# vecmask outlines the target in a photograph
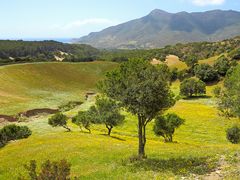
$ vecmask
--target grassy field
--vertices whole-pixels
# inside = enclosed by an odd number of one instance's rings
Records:
[[[59,160],[65,157],[72,165],[71,174],[82,179],[180,179],[184,177],[195,179],[197,177],[202,178],[207,176],[219,166],[218,162],[221,157],[225,157],[227,165],[222,169],[222,173],[226,172],[225,176],[228,179],[238,179],[240,175],[238,168],[238,156],[240,152],[240,146],[229,143],[226,139],[225,129],[235,123],[239,123],[237,119],[228,120],[219,115],[218,111],[216,110],[214,98],[199,98],[201,99],[182,100],[178,101],[168,112],[175,112],[186,120],[185,124],[178,129],[174,136],[174,143],[164,143],[163,139],[155,136],[152,130],[153,122],[148,125],[147,130],[147,140],[146,151],[148,159],[141,162],[134,162],[130,163],[129,157],[137,153],[137,147],[138,143],[137,134],[137,122],[136,117],[126,112],[122,112],[126,117],[125,124],[119,127],[113,129],[112,137],[105,136],[106,130],[104,126],[100,125],[96,125],[92,126],[92,134],[80,132],[79,128],[69,121],[69,125],[73,132],[67,132],[62,128],[53,128],[47,124],[48,116],[37,117],[31,118],[29,122],[21,123],[20,124],[29,126],[34,133],[27,139],[11,142],[4,147],[0,149],[0,179],[7,180],[15,180],[20,173],[26,174],[23,167],[26,163],[33,159],[40,163],[47,159],[54,160]],[[94,89],[94,85],[106,70],[115,67],[115,64],[97,62],[99,63],[67,64],[51,64],[52,68],[47,64],[29,65],[29,71],[36,73],[39,78],[38,82],[26,77],[21,82],[27,87],[29,82],[35,91],[43,86],[38,83],[44,84],[49,81],[48,85],[54,90],[52,94],[66,91],[74,97],[78,96],[83,99],[82,92],[88,89]],[[81,106],[66,113],[68,116],[72,116],[79,110],[85,110],[94,103],[94,99],[88,99]],[[53,80],[44,80],[47,76],[56,77],[62,76],[64,78],[70,73],[80,76],[65,78],[64,83]],[[172,84],[173,93],[178,94],[179,90],[179,81]],[[52,99],[52,104],[62,101],[62,95],[55,95],[56,99]],[[207,94],[211,95],[212,86],[207,88]],[[16,78],[20,78],[15,71],[19,68],[14,68],[13,72]],[[68,73],[61,72],[68,67]],[[31,100],[30,94],[23,94]],[[40,78],[40,74],[46,74],[44,78]],[[18,108],[13,108],[10,112],[14,112]],[[24,93],[24,89],[19,88],[22,92],[18,94]],[[38,71],[38,67],[46,67]],[[47,104],[49,99],[44,96]],[[20,71],[21,77],[25,74]],[[97,76],[92,77],[90,72]],[[9,71],[5,69],[5,73],[9,73]],[[68,100],[68,94],[64,100]],[[17,89],[10,93],[17,92]],[[10,68],[15,66],[10,66],[5,68]],[[70,78],[75,78],[72,82]],[[53,82],[58,83],[53,86]],[[95,80],[90,81],[91,77]],[[21,106],[22,101],[17,107]],[[6,82],[1,79],[0,82]],[[50,68],[51,72],[47,72]],[[3,76],[4,73],[0,70]]]
[[[84,94],[86,91],[95,89],[95,85],[98,80],[102,78],[105,73],[114,67],[116,67],[116,63],[104,62],[93,62],[91,63],[43,63],[27,64],[4,66],[0,67],[0,97],[1,101],[0,106],[0,113],[9,114],[11,115],[23,111],[35,108],[41,108],[48,107],[55,108],[59,105],[63,104],[72,100],[83,100]]]

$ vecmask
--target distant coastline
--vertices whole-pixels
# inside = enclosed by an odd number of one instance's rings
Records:
[[[16,40],[31,41],[40,41],[51,40],[60,42],[65,43],[72,43],[72,39],[74,38],[5,38],[0,40]]]

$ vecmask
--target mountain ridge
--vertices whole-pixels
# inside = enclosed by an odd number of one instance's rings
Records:
[[[76,43],[82,43],[91,45],[97,48],[106,49],[146,49],[163,47],[167,45],[171,45],[179,43],[183,43],[205,41],[218,41],[240,35],[240,12],[231,10],[214,10],[203,12],[193,12],[189,13],[184,11],[176,13],[170,13],[159,9],[155,9],[148,14],[148,15],[114,26],[109,27],[99,32],[94,32],[73,41]]]

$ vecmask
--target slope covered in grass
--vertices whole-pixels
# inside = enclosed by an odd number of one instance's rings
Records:
[[[209,97],[180,100],[168,111],[176,113],[180,116],[185,119],[185,124],[175,131],[174,138],[174,143],[164,143],[162,138],[155,136],[152,130],[154,121],[147,126],[147,139],[146,152],[149,159],[139,162],[130,162],[128,158],[137,153],[138,144],[137,131],[137,118],[126,112],[121,112],[126,115],[125,124],[119,127],[113,129],[112,137],[105,136],[106,130],[105,125],[96,125],[92,126],[92,134],[80,132],[79,128],[69,121],[68,125],[72,130],[72,132],[67,132],[61,127],[54,128],[48,125],[48,116],[32,117],[29,122],[23,122],[19,124],[28,126],[34,133],[27,139],[11,142],[4,147],[0,149],[0,179],[16,180],[20,173],[26,175],[23,165],[34,159],[40,164],[48,159],[53,160],[59,160],[65,158],[72,164],[71,173],[72,178],[76,176],[83,179],[180,179],[183,177],[189,177],[193,179],[204,176],[216,170],[220,158],[224,157],[228,160],[226,168],[231,169],[231,173],[226,172],[226,177],[230,179],[239,179],[240,175],[238,170],[236,164],[232,165],[233,159],[239,158],[240,146],[231,144],[226,138],[226,129],[234,124],[240,122],[236,119],[226,119],[220,115],[215,106],[215,99],[211,97],[212,85],[206,89]],[[0,67],[1,99],[5,101],[5,105],[1,103],[1,112],[7,112],[11,113],[37,107],[53,107],[61,103],[79,99],[83,100],[84,94],[87,90],[94,90],[96,82],[105,74],[103,73],[117,66],[113,63],[96,62],[92,63],[81,63],[77,64],[65,63],[53,63],[31,64]],[[86,110],[94,103],[94,99],[90,98],[80,106],[66,113],[70,118],[80,110]],[[172,84],[172,88],[176,96],[179,92],[179,82],[177,81]],[[226,169],[222,169],[223,173]]]
[[[61,104],[74,100],[82,100],[86,91],[95,89],[95,86],[98,80],[102,78],[105,73],[117,66],[115,63],[105,62],[90,62],[86,63],[45,63],[25,64],[4,66],[0,67],[0,114],[13,114],[30,109],[35,108],[51,107],[52,108],[56,107]]]
[[[172,108],[168,111],[174,112],[186,119],[185,124],[177,130],[174,136],[175,143],[164,143],[162,138],[156,137],[152,130],[153,122],[147,128],[147,139],[146,151],[149,158],[141,163],[129,163],[128,158],[137,152],[138,139],[137,138],[137,118],[123,111],[126,116],[126,121],[124,125],[113,129],[112,137],[105,136],[106,132],[106,128],[102,125],[96,125],[92,127],[92,134],[84,133],[80,132],[78,127],[69,122],[72,132],[67,132],[62,128],[53,128],[47,124],[47,117],[34,118],[26,124],[33,130],[33,135],[27,139],[13,142],[10,143],[0,150],[0,179],[16,179],[20,173],[27,174],[22,166],[34,158],[39,163],[43,162],[47,159],[58,160],[65,158],[72,163],[72,177],[76,176],[82,179],[165,179],[172,177],[178,179],[182,177],[193,177],[193,174],[200,176],[205,175],[214,170],[217,166],[218,159],[222,156],[232,155],[240,151],[239,145],[233,145],[228,142],[225,137],[225,129],[237,121],[230,121],[219,116],[217,110],[212,106],[210,106],[200,100],[198,101],[180,101]],[[80,108],[85,109],[94,102],[86,101]],[[72,111],[67,114],[71,115]]]

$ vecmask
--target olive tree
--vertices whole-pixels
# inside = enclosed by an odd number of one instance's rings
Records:
[[[68,130],[68,131],[72,131],[71,130],[67,125],[67,118],[68,120],[67,116],[61,113],[58,113],[49,118],[48,123],[50,125],[53,127],[61,126],[62,127]]]
[[[111,99],[106,97],[102,97],[98,96],[96,99],[96,102],[94,107],[93,105],[90,109],[90,113],[95,123],[98,123],[105,124],[105,125],[108,130],[108,134],[110,137],[113,126],[114,127],[123,124],[125,116],[124,118],[124,116],[120,114],[120,109],[119,104],[115,101]]]
[[[79,111],[77,115],[72,118],[72,123],[73,123],[79,126],[82,132],[82,127],[83,127],[89,131],[90,134],[91,132],[90,127],[92,122],[92,118],[89,112],[90,111]]]
[[[218,58],[216,62],[215,62],[213,66],[216,71],[217,71],[219,75],[224,76],[225,76],[227,72],[230,68],[231,67],[230,64],[229,60],[224,56],[222,56]]]
[[[202,81],[196,78],[188,78],[190,79],[185,79],[185,80],[181,82],[180,87],[180,94],[184,96],[191,97],[194,95],[204,95],[206,92],[206,84]]]
[[[195,68],[194,67],[198,62],[198,60],[196,56],[192,55],[188,56],[187,59],[186,57],[184,61],[189,68],[191,69]]]
[[[202,80],[202,81],[206,82],[210,82],[217,81],[219,77],[218,78],[218,74],[217,72],[213,67],[208,64],[201,64],[194,67],[194,72],[195,76]]]
[[[175,131],[175,129],[179,127],[183,124],[185,120],[181,118],[177,115],[173,113],[172,114],[168,114],[165,116],[159,116],[155,119],[155,123],[153,128],[154,132],[157,136],[162,136],[164,138],[165,142],[172,142],[173,140],[173,135]]]
[[[170,89],[169,85],[170,73],[168,67],[165,65],[161,65],[153,66],[147,61],[134,59],[124,63],[120,65],[120,67],[116,69],[111,72],[107,73],[106,78],[99,85],[100,89],[109,97],[115,100],[120,102],[123,107],[128,111],[137,116],[138,120],[138,135],[139,143],[138,152],[139,158],[145,158],[146,131],[146,127],[149,122],[153,119],[160,113],[166,110],[170,107],[174,105],[175,101],[174,102],[173,94]]]

